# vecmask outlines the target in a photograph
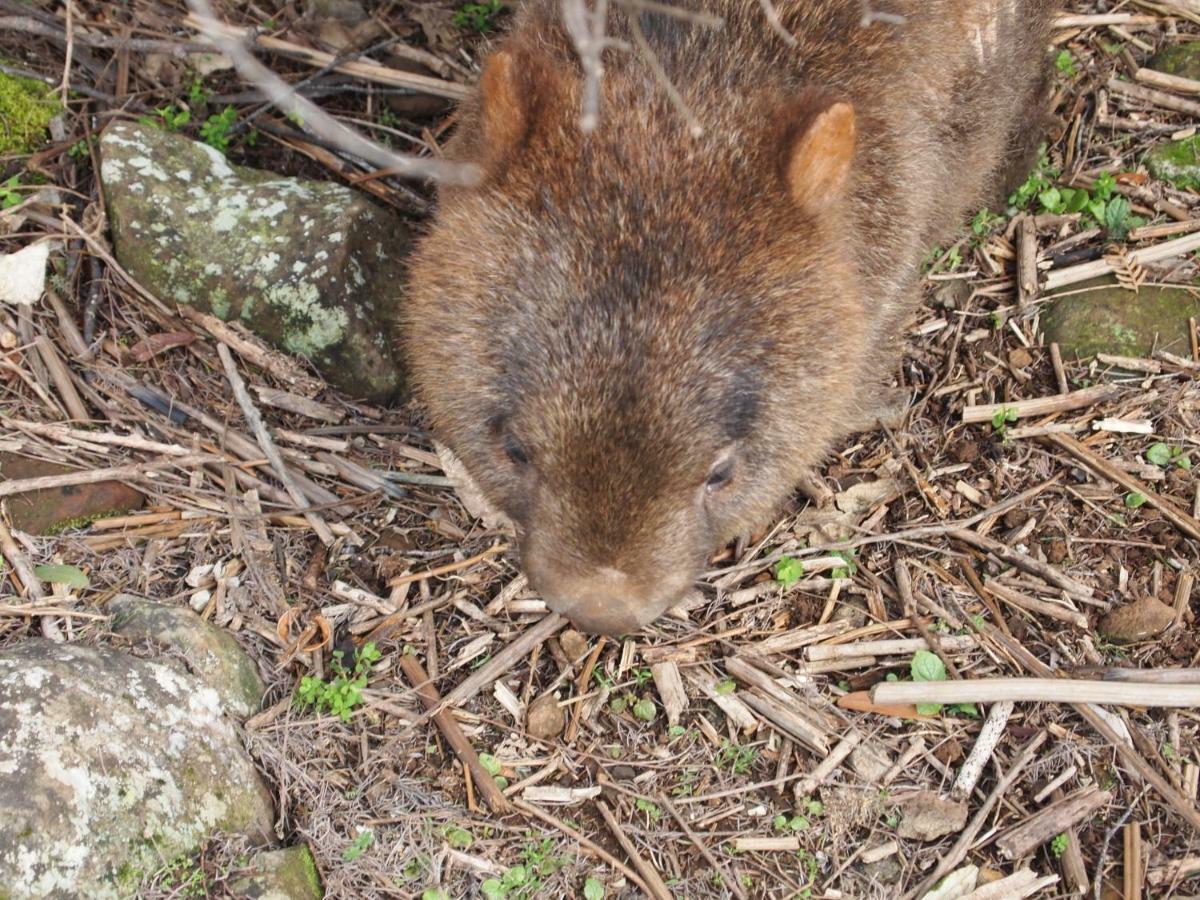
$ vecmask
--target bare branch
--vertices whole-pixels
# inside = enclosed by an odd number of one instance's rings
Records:
[[[772,28],[789,46],[794,47],[798,45],[797,39],[785,27],[782,22],[778,12],[771,0],[759,0],[760,4],[769,24]]]
[[[299,116],[308,130],[345,151],[383,169],[390,169],[402,177],[427,178],[443,183],[466,185],[477,184],[481,174],[477,166],[409,156],[396,153],[344,125],[315,104],[297,93],[281,79],[260,63],[216,18],[208,0],[188,0],[188,5],[199,22],[204,35],[232,60],[239,73],[248,82],[254,85],[281,110]]]
[[[574,42],[585,76],[580,124],[581,131],[587,135],[597,128],[599,117],[600,83],[603,73],[601,56],[606,44],[607,0],[597,0],[596,9],[589,13],[585,0],[563,0],[561,8],[564,26]]]
[[[861,0],[862,13],[861,24],[864,27],[868,27],[877,22],[890,25],[901,26],[905,24],[906,20],[903,15],[883,12],[875,12],[872,8],[870,0]]]

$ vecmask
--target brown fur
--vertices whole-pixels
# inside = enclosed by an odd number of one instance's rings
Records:
[[[836,439],[868,422],[917,297],[922,256],[995,190],[1009,156],[1025,145],[1022,128],[1040,88],[1051,0],[874,0],[876,8],[907,15],[907,24],[860,26],[860,0],[777,0],[776,7],[799,46],[787,47],[752,0],[690,0],[727,21],[719,31],[647,10],[639,18],[645,37],[705,131],[695,139],[635,51],[606,51],[599,129],[586,137],[578,127],[584,75],[558,17],[558,0],[532,0],[484,70],[480,95],[466,102],[451,156],[482,162],[488,175],[481,188],[445,190],[437,219],[414,257],[404,342],[413,380],[436,434],[456,451],[487,497],[517,522],[525,571],[549,603],[589,629],[619,633],[655,618],[688,589],[712,548],[772,513]],[[624,14],[611,4],[610,35],[633,43]]]

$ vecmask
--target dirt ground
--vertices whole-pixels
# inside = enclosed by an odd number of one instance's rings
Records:
[[[218,336],[147,301],[111,256],[95,174],[96,133],[113,119],[188,115],[181,132],[225,139],[232,160],[276,172],[355,182],[415,226],[429,213],[433,193],[386,176],[323,146],[259,100],[227,67],[198,76],[196,58],[171,52],[194,38],[182,2],[75,3],[69,30],[61,3],[0,1],[3,66],[62,81],[71,30],[70,101],[47,145],[2,157],[0,251],[12,252],[50,233],[66,241],[65,260],[49,280],[56,299],[32,307],[32,330],[56,347],[92,421],[53,431],[70,416],[57,383],[26,341],[0,342],[0,449],[85,469],[158,463],[162,452],[82,434],[129,436],[220,456],[219,462],[130,479],[148,498],[142,513],[18,541],[29,561],[81,567],[91,586],[33,599],[8,569],[0,569],[0,648],[47,630],[77,642],[102,639],[104,621],[61,614],[98,611],[119,590],[197,607],[237,636],[271,682],[264,710],[244,724],[246,741],[277,799],[280,843],[311,846],[329,897],[732,897],[921,897],[935,877],[973,863],[987,879],[1028,869],[1055,882],[998,896],[1186,897],[1200,894],[1197,712],[1057,703],[874,705],[867,691],[881,682],[1068,675],[1127,685],[1120,671],[1193,669],[1200,663],[1193,575],[1200,559],[1199,493],[1191,460],[1200,463],[1200,402],[1195,347],[1125,365],[1050,352],[1042,327],[1048,292],[1019,290],[1019,273],[1040,262],[1042,277],[1104,259],[1127,285],[1198,284],[1194,251],[1150,262],[1136,252],[1196,231],[1200,193],[1146,175],[1144,152],[1196,126],[1187,85],[1147,86],[1135,76],[1158,49],[1200,38],[1200,7],[1179,2],[1072,2],[1056,35],[1058,81],[1046,158],[1014,208],[979,215],[954,245],[931,252],[925,297],[898,380],[914,399],[901,427],[862,435],[831,457],[819,481],[764,533],[719,552],[687,607],[624,641],[590,639],[564,628],[526,588],[507,536],[474,520],[455,497],[415,411],[354,404],[321,385],[313,398],[336,412],[336,423],[260,406],[287,465],[337,497],[315,514],[333,531],[330,544],[278,490],[249,500],[235,470],[279,486],[266,460],[235,450],[230,432],[253,438],[217,355]],[[486,31],[508,15],[499,5],[374,3],[367,25],[305,17],[305,4],[264,0],[221,8],[225,19],[303,47],[346,54],[389,37],[420,54],[374,53],[373,61],[461,84],[471,80]],[[405,152],[438,146],[452,126],[451,104],[265,51],[259,58],[344,120]],[[216,840],[194,859],[168,860],[142,891],[147,898],[227,896],[248,852],[235,841]],[[338,679],[334,650],[348,664],[368,641],[381,656],[360,661],[347,719],[302,703],[301,678]],[[452,717],[468,748],[465,765],[416,697],[404,654],[422,664],[441,697],[456,691]],[[1141,640],[1116,644],[1101,619],[1133,602],[1162,620]],[[259,345],[236,361],[249,385],[286,388],[280,354]],[[973,786],[951,791],[989,716],[1008,714]],[[1113,221],[1068,206],[1078,190],[1129,201]],[[146,388],[205,413],[175,420],[144,400]],[[20,335],[15,308],[0,305],[0,334]],[[1159,91],[1158,96],[1111,87],[1114,79]],[[882,639],[908,642],[875,649],[849,646]]]

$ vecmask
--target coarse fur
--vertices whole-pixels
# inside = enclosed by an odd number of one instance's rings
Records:
[[[444,189],[436,218],[413,258],[403,340],[413,383],[437,436],[456,452],[487,498],[517,523],[523,567],[546,601],[589,630],[620,633],[653,619],[688,590],[714,547],[766,519],[837,439],[870,424],[901,347],[899,337],[919,298],[919,266],[929,248],[995,195],[1011,158],[1023,148],[1042,88],[1053,3],[1048,0],[874,0],[875,10],[904,15],[905,24],[863,24],[861,0],[782,0],[774,5],[795,46],[773,31],[756,0],[689,0],[674,6],[722,16],[721,29],[645,8],[633,20],[610,4],[608,33],[619,45],[605,51],[598,128],[588,135],[579,129],[584,73],[554,0],[532,0],[484,67],[479,91],[463,105],[449,156],[479,163],[487,174],[481,187]],[[643,38],[704,132],[695,137],[637,46]]]

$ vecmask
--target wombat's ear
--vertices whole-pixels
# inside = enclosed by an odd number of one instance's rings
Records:
[[[528,115],[522,95],[523,83],[518,68],[519,62],[510,50],[498,50],[485,61],[480,80],[481,127],[486,156],[495,158],[505,156],[521,142],[528,128]]]
[[[855,109],[847,102],[835,102],[825,107],[810,118],[808,124],[791,143],[785,171],[787,185],[795,202],[810,212],[818,212],[839,199],[843,194],[848,182],[856,146]]]
[[[518,46],[498,50],[486,60],[479,82],[480,98],[481,150],[487,165],[493,169],[506,160],[527,141],[541,110],[547,109],[567,89],[564,72],[543,54],[525,47]]]

